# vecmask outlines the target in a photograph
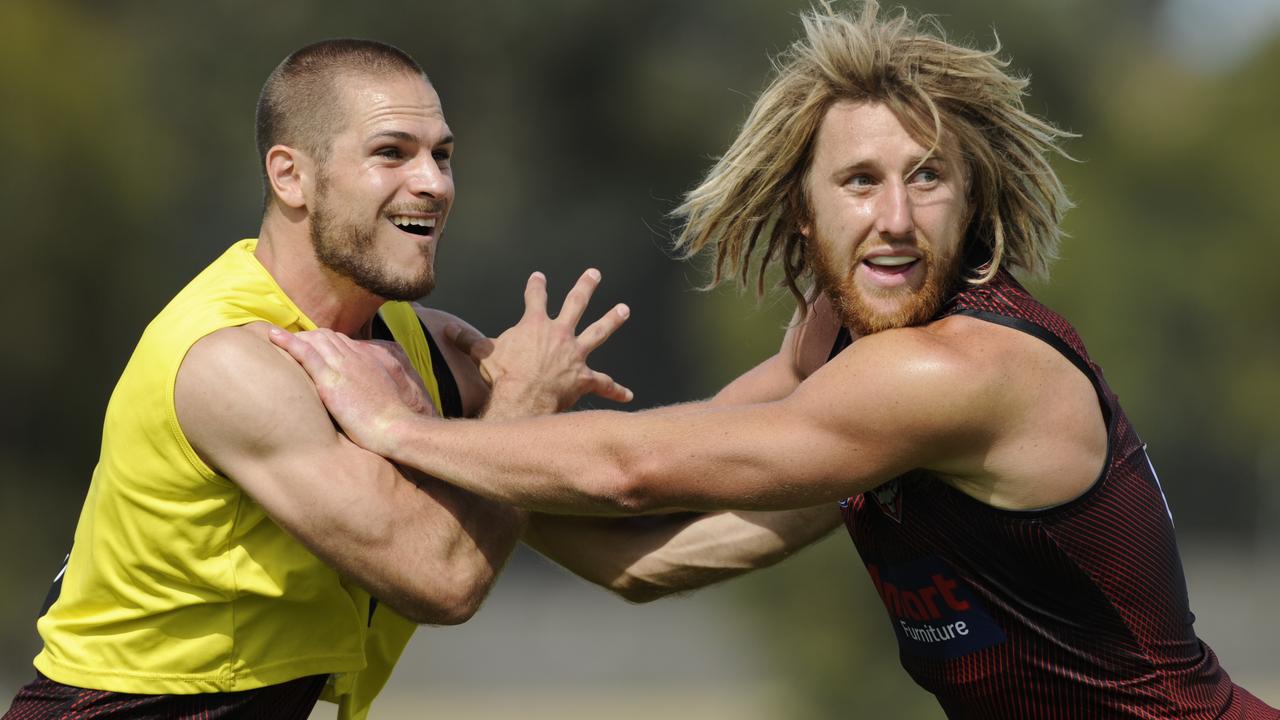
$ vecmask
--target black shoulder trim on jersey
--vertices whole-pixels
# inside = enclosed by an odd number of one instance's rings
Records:
[[[53,581],[38,614],[38,618],[42,617],[47,614],[52,605],[60,596],[64,577],[69,563],[69,554],[68,552],[57,575]]]
[[[443,414],[447,418],[459,418],[464,416],[460,391],[451,368],[439,348],[437,343],[420,317],[418,318],[428,345],[438,386]]]
[[[458,418],[464,416],[460,392],[455,378],[437,343],[420,317],[417,317],[429,349],[433,368],[440,394],[441,406],[445,418]],[[379,340],[394,341],[391,331],[379,313],[373,317],[372,336]]]
[[[1081,371],[1093,386],[1103,417],[1107,435],[1106,451],[1101,471],[1093,483],[1078,496],[1060,504],[1032,510],[1014,510],[997,508],[958,491],[960,495],[1002,514],[1015,517],[1031,518],[1061,511],[1078,505],[1094,494],[1111,470],[1113,460],[1115,433],[1115,412],[1094,369],[1071,346],[1047,329],[1030,321],[987,311],[966,308],[957,310],[952,315],[962,315],[1004,326],[1026,333],[1050,345]]]
[[[1104,409],[1110,416],[1110,409],[1093,370],[1083,358],[1068,344],[1046,328],[1024,319],[999,314],[987,311],[966,308],[957,310],[953,314],[968,316],[1009,327],[1034,336],[1052,346],[1081,371],[1093,384],[1103,402]]]
[[[373,317],[371,334],[373,339],[394,342],[394,338],[388,326],[385,321],[379,313],[375,313]]]
[[[839,353],[852,344],[852,338],[848,328],[841,326],[839,329],[827,359],[828,362],[835,358]]]

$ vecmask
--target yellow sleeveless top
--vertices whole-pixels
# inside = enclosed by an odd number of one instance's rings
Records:
[[[99,462],[91,480],[57,599],[36,624],[45,646],[33,663],[40,672],[58,682],[79,687],[142,694],[188,694],[247,690],[311,675],[332,674],[324,697],[340,704],[342,718],[362,719],[416,626],[384,606],[372,610],[368,593],[346,582],[270,519],[262,508],[232,481],[213,472],[193,451],[177,422],[173,401],[176,372],[194,342],[217,330],[262,320],[295,332],[315,328],[254,257],[255,240],[241,240],[192,280],[146,328],[108,403]],[[425,335],[410,304],[389,302],[379,311],[397,341],[404,347],[440,410],[439,392]]]

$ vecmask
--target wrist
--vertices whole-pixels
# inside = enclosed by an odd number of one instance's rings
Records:
[[[399,414],[388,421],[379,434],[380,438],[379,447],[369,449],[393,462],[401,464],[409,464],[402,450],[409,445],[407,438],[414,424],[426,420],[427,416],[414,413],[410,414]]]
[[[511,419],[551,414],[559,410],[553,398],[549,398],[542,394],[531,392],[526,384],[498,382],[494,385],[482,416],[487,419]]]

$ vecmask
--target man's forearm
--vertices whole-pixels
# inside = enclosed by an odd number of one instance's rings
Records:
[[[633,602],[646,602],[671,594],[697,589],[772,565],[828,534],[842,519],[834,502],[820,506],[791,511],[759,512],[682,513],[634,518],[588,518],[532,514],[524,540],[543,554],[583,578],[607,588]]]
[[[387,455],[397,462],[490,499],[538,511],[626,514],[625,503],[616,502],[609,488],[619,480],[620,466],[607,438],[622,431],[618,425],[631,415],[609,411],[575,412],[547,418],[471,421],[409,417],[388,428],[389,443]]]
[[[460,605],[472,612],[477,609],[510,555],[527,522],[527,514],[511,506],[488,499],[407,468],[406,475],[444,511],[436,519],[435,548],[430,549],[444,563],[448,563],[462,594]]]

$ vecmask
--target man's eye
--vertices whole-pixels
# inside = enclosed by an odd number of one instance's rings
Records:
[[[914,173],[912,177],[913,182],[924,184],[931,184],[937,182],[940,178],[939,174],[934,170],[927,168],[921,168]]]
[[[374,154],[377,156],[390,159],[401,159],[403,155],[399,148],[393,147],[386,147],[378,149]]]
[[[448,150],[437,150],[433,152],[433,158],[439,162],[447,162],[451,159],[452,151]]]
[[[858,174],[849,178],[846,184],[856,188],[865,188],[874,185],[874,180],[871,176],[864,174]]]

